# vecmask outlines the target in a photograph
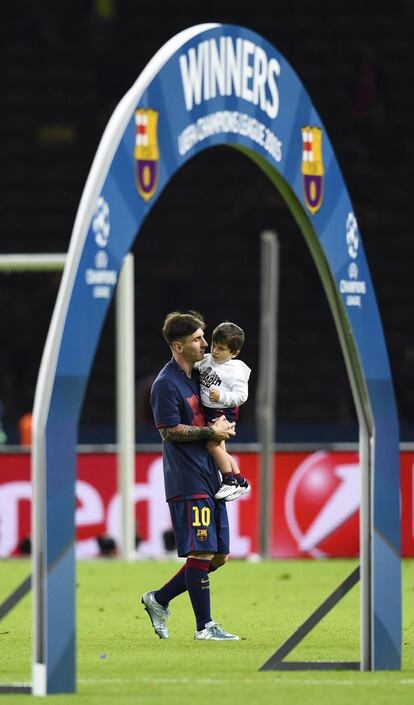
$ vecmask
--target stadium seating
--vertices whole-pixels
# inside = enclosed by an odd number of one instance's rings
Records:
[[[224,318],[234,319],[245,328],[247,340],[242,356],[253,368],[251,397],[242,416],[247,438],[253,438],[255,384],[257,377],[259,294],[259,232],[270,227],[278,232],[281,244],[278,407],[278,432],[280,440],[299,440],[307,424],[318,441],[330,427],[334,439],[356,437],[355,420],[349,386],[330,314],[315,268],[295,223],[280,198],[254,165],[233,150],[222,148],[202,154],[178,174],[145,224],[136,244],[136,380],[151,376],[167,357],[159,332],[163,314],[171,308],[198,307],[204,312],[211,327]],[[51,4],[4,0],[0,34],[5,58],[1,123],[4,209],[1,230],[1,252],[66,252],[79,198],[102,131],[117,102],[161,44],[182,28],[202,21],[192,2],[181,2],[173,18],[159,12],[157,24],[153,20],[158,3],[118,2],[114,17],[106,19],[93,14],[93,4],[71,1],[41,10]],[[381,11],[375,13],[360,3],[339,2],[335,13],[326,14],[326,3],[299,1],[293,21],[288,0],[276,4],[264,1],[240,6],[237,21],[268,37],[297,70],[319,109],[345,174],[362,231],[390,348],[403,425],[414,417],[413,372],[407,363],[407,328],[410,322],[409,303],[414,243],[409,227],[412,201],[406,197],[412,151],[411,117],[406,96],[412,70],[411,3],[379,3]],[[10,275],[1,282],[2,328],[8,331],[7,351],[1,352],[0,396],[5,404],[5,424],[13,430],[19,416],[29,410],[36,380],[37,368],[58,284],[56,275]],[[114,416],[113,313],[111,309],[88,388],[82,422],[85,440],[89,429],[102,429],[92,437],[112,433]],[[361,102],[361,83],[365,68],[375,82],[373,98]],[[218,10],[213,19],[235,22],[235,17]]]

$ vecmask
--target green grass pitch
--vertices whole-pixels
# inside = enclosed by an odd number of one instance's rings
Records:
[[[337,705],[406,704],[414,702],[414,560],[403,563],[403,608],[404,612],[403,667],[402,672],[259,672],[259,668],[281,644],[355,567],[355,561],[267,561],[256,563],[234,560],[211,576],[213,618],[242,637],[240,642],[195,642],[193,618],[187,595],[180,596],[171,604],[170,639],[164,641],[156,638],[140,600],[141,592],[161,586],[181,565],[174,561],[145,561],[128,564],[114,560],[79,563],[77,571],[78,691],[75,695],[50,696],[47,702],[63,705],[121,705],[134,703],[179,705],[216,704],[258,705],[276,703],[287,705]],[[357,585],[289,656],[293,660],[359,660],[359,589]],[[31,597],[27,596],[0,623],[0,683],[27,682],[31,680]],[[30,573],[30,562],[23,560],[3,560],[0,564],[0,603]],[[38,703],[40,699],[27,695],[0,695],[0,705]]]

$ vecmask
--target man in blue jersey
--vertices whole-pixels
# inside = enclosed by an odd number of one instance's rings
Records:
[[[151,404],[156,425],[162,438],[165,493],[170,509],[178,555],[187,559],[183,567],[160,589],[144,593],[142,600],[157,635],[161,638],[168,638],[167,619],[170,613],[168,607],[170,600],[188,590],[196,620],[195,640],[236,640],[240,638],[227,632],[211,618],[210,605],[209,574],[225,563],[229,553],[229,528],[225,501],[213,500],[220,485],[218,469],[206,448],[206,441],[210,439],[220,442],[235,435],[235,425],[222,416],[211,425],[206,425],[199,387],[199,372],[193,369],[195,363],[203,359],[207,344],[204,335],[205,324],[201,315],[193,311],[186,313],[175,312],[167,315],[161,332],[172,350],[172,358],[159,373],[151,389]]]

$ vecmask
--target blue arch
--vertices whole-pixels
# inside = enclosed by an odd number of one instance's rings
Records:
[[[43,356],[35,398],[33,463],[36,503],[34,531],[35,613],[36,630],[34,664],[36,688],[48,692],[71,692],[75,687],[74,553],[74,494],[77,427],[85,389],[103,324],[124,256],[128,253],[145,218],[176,171],[201,150],[224,144],[242,151],[263,170],[279,190],[297,220],[320,273],[338,331],[354,395],[361,431],[360,453],[365,487],[365,507],[363,513],[363,668],[400,668],[401,652],[399,488],[398,425],[390,370],[379,314],[358,225],[335,154],[321,120],[299,78],[282,55],[261,36],[238,26],[210,24],[188,28],[162,47],[118,105],[103,135],[79,206],[62,281]],[[67,608],[64,619],[59,609],[63,601]]]

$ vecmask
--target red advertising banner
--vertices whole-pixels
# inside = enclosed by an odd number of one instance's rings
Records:
[[[279,558],[314,557],[345,557],[359,555],[359,518],[360,486],[358,453],[319,451],[315,452],[279,452],[275,455],[273,505],[272,555]],[[79,453],[78,458],[78,474],[76,486],[77,505],[76,516],[78,558],[93,558],[100,553],[97,537],[110,536],[118,543],[120,531],[120,501],[116,485],[116,455],[111,453]],[[163,557],[166,553],[164,534],[171,529],[168,507],[164,497],[162,459],[159,453],[136,453],[136,481],[134,489],[137,533],[140,538],[137,557]],[[1,454],[0,459],[0,558],[20,554],[24,540],[30,537],[31,486],[29,454]],[[231,547],[233,557],[246,557],[258,553],[259,521],[259,458],[258,453],[234,453],[243,472],[252,484],[252,493],[227,504],[231,529]],[[414,452],[401,452],[402,552],[404,556],[414,556],[414,525],[413,506],[414,484]]]

